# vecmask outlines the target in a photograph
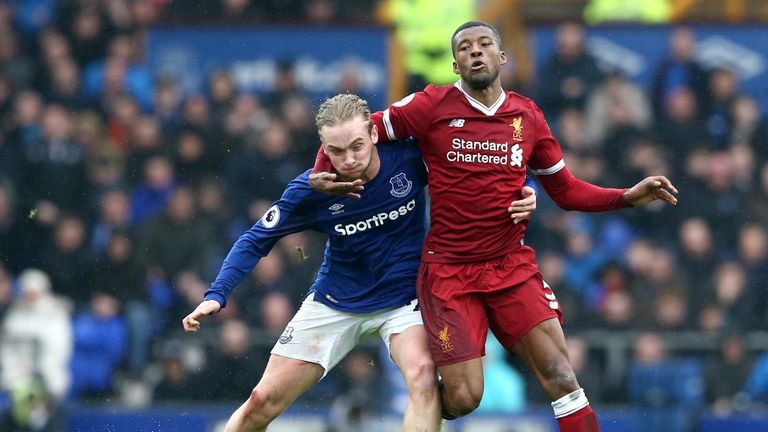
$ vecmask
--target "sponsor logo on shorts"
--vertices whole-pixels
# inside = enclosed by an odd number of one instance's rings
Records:
[[[440,341],[441,349],[443,353],[447,353],[453,350],[454,348],[450,340],[450,336],[447,324],[439,333],[438,337]]]
[[[278,341],[281,344],[285,344],[291,341],[293,337],[292,336],[293,331],[294,331],[293,327],[289,326],[285,330],[280,337]]]

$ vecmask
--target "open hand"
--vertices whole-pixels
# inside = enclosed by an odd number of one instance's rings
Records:
[[[350,198],[361,199],[360,193],[364,190],[363,183],[360,179],[350,182],[335,181],[337,177],[336,173],[320,172],[318,173],[311,173],[309,177],[309,183],[311,188],[317,192],[330,195],[343,196]]]
[[[514,223],[516,224],[530,217],[531,213],[536,209],[536,203],[537,203],[535,190],[529,186],[524,186],[521,193],[523,198],[520,200],[513,201],[508,208],[508,211]]]
[[[637,206],[646,204],[652,201],[660,199],[672,205],[676,205],[678,201],[674,194],[678,194],[678,191],[665,176],[652,176],[644,179],[631,188],[626,191],[623,195],[625,202],[633,206]]]
[[[216,314],[221,309],[221,305],[215,300],[207,300],[200,303],[194,311],[185,317],[182,321],[183,326],[185,331],[190,332],[196,332],[201,328],[200,319],[205,316]]]

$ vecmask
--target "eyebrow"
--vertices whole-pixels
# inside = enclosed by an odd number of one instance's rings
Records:
[[[495,38],[491,36],[485,35],[478,37],[478,40],[482,41],[484,39],[488,39],[492,41],[495,41]],[[469,42],[469,38],[467,37],[465,37],[458,41],[456,45],[457,47],[465,43]]]
[[[342,147],[332,144],[328,143],[327,146],[330,150],[344,150],[345,148],[346,147]],[[352,141],[348,144],[348,146],[352,146],[359,142],[363,139],[362,137],[358,137]]]

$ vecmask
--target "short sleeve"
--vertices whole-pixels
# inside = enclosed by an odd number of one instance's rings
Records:
[[[387,109],[380,113],[372,114],[372,119],[379,129],[380,139],[385,138],[389,140],[404,139],[414,137],[421,142],[432,120],[434,111],[435,87],[429,84],[424,91],[413,93],[394,103]]]

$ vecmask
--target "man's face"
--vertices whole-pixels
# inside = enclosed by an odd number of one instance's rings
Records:
[[[373,156],[373,144],[378,138],[376,127],[370,127],[370,123],[359,116],[351,120],[332,126],[324,126],[320,132],[325,151],[335,169],[344,179],[353,180],[362,178],[370,167]]]
[[[477,26],[464,29],[455,35],[456,48],[456,59],[453,64],[454,72],[460,75],[463,81],[475,90],[482,90],[490,86],[499,77],[500,66],[506,63],[506,54],[500,50],[491,29],[483,26]]]

